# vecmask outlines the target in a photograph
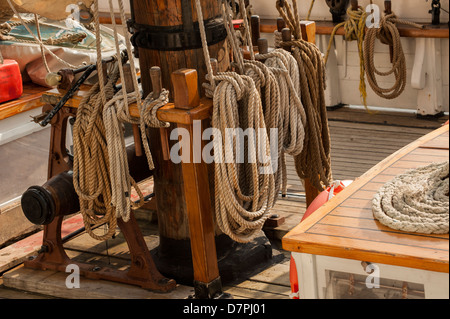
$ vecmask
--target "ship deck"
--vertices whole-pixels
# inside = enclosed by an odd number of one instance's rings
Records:
[[[345,107],[328,112],[332,144],[332,162],[333,176],[335,180],[354,180],[391,154],[439,127],[448,120],[448,115],[438,118],[418,119],[414,113],[407,113],[379,111],[375,113],[369,113],[363,109]],[[10,248],[15,244],[0,249],[0,298],[12,299],[23,298],[74,298],[93,299],[97,298],[150,299],[180,299],[189,297],[193,292],[193,287],[180,285],[174,292],[167,294],[157,294],[135,287],[121,284],[83,279],[81,289],[67,289],[64,284],[67,274],[48,271],[24,269],[20,261],[36,252]],[[284,218],[285,222],[281,226],[263,229],[271,242],[274,254],[273,260],[257,269],[250,270],[237,281],[224,285],[224,291],[230,294],[236,299],[288,299],[290,291],[289,272],[289,252],[282,249],[281,238],[298,225],[306,210],[306,200],[303,186],[295,172],[293,159],[288,158],[288,197],[279,199],[272,212]],[[126,268],[129,262],[129,255],[125,241],[119,234],[116,238],[105,242],[98,242],[85,233],[81,233],[66,242],[64,246],[69,256],[75,260],[121,268]],[[21,139],[13,145],[9,143],[1,146],[9,152],[0,152],[0,156],[16,156],[33,145],[35,151],[33,157],[25,160],[45,164],[38,168],[45,171],[48,155],[44,150],[48,142],[48,131],[44,130]],[[11,188],[13,184],[19,189],[32,184],[33,175],[26,172],[20,162],[2,160],[0,171],[2,178],[1,186]],[[151,210],[141,210],[136,214],[150,250],[159,244],[157,223]],[[17,178],[19,171],[23,176],[17,184],[2,182]],[[147,182],[147,191],[151,191],[152,183]],[[1,192],[14,191],[10,189],[0,189]],[[14,259],[14,254],[23,254]],[[21,240],[30,240],[31,236]]]

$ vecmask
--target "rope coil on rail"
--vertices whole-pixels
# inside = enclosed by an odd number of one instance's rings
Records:
[[[406,71],[407,73],[405,55],[403,51],[400,34],[396,25],[398,23],[412,26],[418,28],[423,28],[424,26],[408,21],[398,19],[393,12],[381,18],[380,23],[380,28],[369,28],[366,32],[364,43],[364,62],[367,79],[369,84],[375,93],[379,96],[386,99],[394,99],[401,95],[404,91],[406,86],[407,80]],[[379,71],[375,66],[374,60],[375,52],[375,43],[377,38],[383,43],[392,47],[392,69],[386,72]],[[377,75],[384,77],[392,75],[392,73],[395,77],[395,82],[393,86],[389,88],[383,88],[378,85]]]
[[[298,176],[303,179],[309,179],[312,185],[320,191],[325,189],[332,181],[331,160],[331,145],[327,114],[324,95],[325,87],[325,66],[322,54],[317,46],[302,39],[300,23],[297,6],[297,0],[292,0],[293,8],[285,1],[277,0],[276,5],[277,9],[289,28],[290,28],[294,37],[294,41],[283,42],[283,46],[293,46],[292,53],[297,62],[300,73],[301,100],[306,113],[305,142],[302,153],[295,157],[295,165]]]
[[[381,223],[390,228],[403,231],[430,234],[447,234],[449,231],[449,161],[439,163],[435,163],[412,170],[397,176],[392,180],[384,185],[373,198],[372,207],[374,217]]]
[[[366,26],[367,14],[365,10],[359,5],[358,10],[352,10],[351,6],[347,10],[348,19],[347,20],[336,25],[333,30],[331,34],[330,39],[325,57],[325,66],[327,63],[328,59],[336,33],[343,26],[345,31],[344,39],[347,41],[357,41],[358,51],[360,59],[360,83],[359,88],[363,104],[367,109],[367,93],[365,79],[364,47],[364,43]]]
[[[131,72],[134,91],[130,93],[125,92],[125,86],[116,93],[114,87],[120,77],[122,84],[126,82],[122,65],[123,61],[119,60],[106,80],[102,72],[97,72],[99,79],[79,105],[73,131],[74,149],[74,186],[80,200],[80,211],[82,215],[87,233],[92,237],[99,240],[105,240],[114,236],[117,225],[117,218],[121,218],[125,223],[129,220],[132,207],[138,207],[144,204],[144,197],[137,184],[129,174],[129,170],[122,126],[124,122],[140,125],[143,144],[150,169],[154,168],[146,133],[146,126],[157,127],[167,127],[168,123],[159,121],[156,117],[156,110],[168,103],[168,91],[164,89],[160,95],[154,97],[152,93],[142,102],[140,89],[135,72]],[[98,0],[94,4],[94,21],[97,39],[97,62],[98,70],[102,70],[99,20],[98,13]],[[136,103],[140,114],[140,118],[134,118],[130,115],[129,108],[130,103]],[[108,230],[102,235],[95,234],[93,228],[104,223],[108,225]],[[131,190],[132,186],[136,191],[140,199],[138,204],[131,202]],[[125,17],[123,5],[123,1],[119,0],[120,12],[122,16],[122,26],[124,26]],[[117,40],[117,30],[114,22],[113,28],[115,34],[117,55],[120,56],[119,44]],[[131,53],[131,41],[126,37],[127,51]],[[130,69],[135,70],[134,60],[130,59]],[[111,0],[109,9],[113,10]]]

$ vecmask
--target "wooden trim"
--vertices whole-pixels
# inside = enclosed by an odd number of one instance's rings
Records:
[[[386,169],[390,169],[391,174],[417,166],[422,161],[424,165],[431,160],[429,152],[442,152],[434,155],[434,160],[448,159],[448,152],[444,149],[431,149],[422,147],[423,145],[436,144],[432,141],[439,141],[438,145],[443,143],[442,138],[448,138],[449,125],[445,125],[408,145],[379,163],[331,200],[326,203],[313,214],[287,234],[283,239],[283,248],[288,251],[360,260],[441,272],[449,272],[448,235],[430,235],[409,233],[388,229],[373,219],[370,202],[373,191],[383,185],[387,176],[383,176]],[[340,217],[354,218],[354,227],[336,226],[331,226],[325,229],[326,224]],[[413,160],[424,151],[429,154],[421,158]],[[352,210],[346,208],[351,206],[356,208]],[[366,237],[360,237],[363,233]]]
[[[19,98],[8,102],[0,103],[0,120],[2,120],[21,113],[40,107],[41,107],[45,104],[41,102],[41,95],[50,89],[48,88],[29,83],[25,83],[24,86],[24,90],[22,96]]]
[[[425,25],[425,29],[418,29],[411,26],[400,25],[398,26],[399,32],[401,37],[422,38],[449,38],[449,29],[448,24],[442,24],[438,26],[431,25],[427,24],[429,25]],[[332,32],[336,24],[332,22],[328,21],[316,21],[316,35],[331,35]],[[261,32],[266,33],[273,33],[277,28],[275,20],[262,20],[261,25]],[[344,28],[340,28],[335,35],[344,35],[345,33]]]

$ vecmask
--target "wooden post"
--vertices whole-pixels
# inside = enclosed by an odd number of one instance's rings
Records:
[[[302,35],[302,39],[308,42],[316,44],[316,23],[313,21],[301,21],[300,24]]]
[[[283,42],[288,42],[292,40],[292,33],[290,29],[288,28],[284,28],[282,31],[282,38]],[[282,48],[287,51],[290,52],[292,51],[292,46],[288,45],[282,45]]]
[[[257,15],[252,15],[250,20],[251,26],[251,34],[252,38],[251,40],[254,47],[257,47],[257,42],[260,37],[260,17]]]
[[[160,129],[149,129],[148,131],[151,151],[155,165],[154,178],[154,189],[157,209],[160,243],[155,261],[162,272],[180,282],[188,278],[187,271],[180,273],[176,266],[180,267],[180,260],[188,258],[190,254],[189,243],[190,234],[187,216],[187,199],[185,198],[183,173],[181,164],[175,164],[172,160],[168,160],[167,147],[172,147],[178,142],[162,138],[169,143],[163,146]],[[142,70],[148,70],[155,66],[160,67],[162,86],[170,91],[170,99],[173,103],[174,95],[174,87],[172,83],[171,76],[174,71],[184,68],[197,69],[198,81],[198,88],[204,82],[207,71],[202,48],[171,51],[167,51],[167,48],[153,49],[138,47],[140,66]],[[130,0],[132,15],[135,23],[160,29],[181,28],[186,24],[195,23],[197,19],[194,1],[160,0]],[[229,53],[224,41],[209,46],[209,51],[212,58],[216,58],[219,62],[219,72],[226,71],[229,67]],[[221,18],[220,1],[200,0],[205,21],[215,18]],[[141,77],[145,97],[153,91],[153,87],[149,72],[142,72]],[[174,124],[164,130],[168,137],[177,126]],[[200,96],[204,95],[200,91]]]
[[[212,100],[205,100],[200,103],[197,81],[197,71],[190,69],[182,69],[172,73],[172,79],[174,90],[175,107],[164,107],[158,112],[158,116],[166,121],[177,124],[177,128],[187,131],[189,135],[189,149],[181,149],[182,154],[189,150],[189,157],[187,161],[183,159],[182,164],[182,174],[184,182],[184,196],[189,224],[192,258],[193,262],[195,297],[199,299],[208,299],[223,297],[221,280],[219,274],[215,241],[215,228],[213,220],[213,211],[211,206],[208,171],[207,165],[202,159],[202,146],[198,149],[194,146],[198,143],[202,144],[202,140],[196,140],[194,129],[194,121],[201,121],[209,118],[212,107]],[[180,143],[182,139],[180,134]]]

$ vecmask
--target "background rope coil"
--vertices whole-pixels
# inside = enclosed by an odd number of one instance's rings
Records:
[[[394,13],[392,13],[381,18],[380,23],[380,28],[368,28],[364,42],[364,62],[367,80],[374,92],[379,96],[386,99],[394,99],[401,95],[405,89],[407,81],[407,72],[405,55],[403,51],[400,34],[396,25],[397,23],[409,25],[419,28],[423,28],[423,26],[411,22],[398,19]],[[378,39],[383,43],[392,47],[392,69],[386,72],[379,71],[375,66],[374,58],[375,54],[375,47],[376,39]],[[377,75],[383,77],[393,75],[395,76],[395,82],[391,88],[383,88],[379,86],[377,79]]]

